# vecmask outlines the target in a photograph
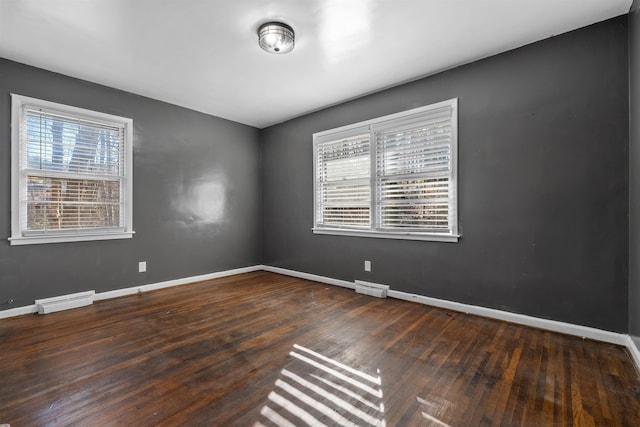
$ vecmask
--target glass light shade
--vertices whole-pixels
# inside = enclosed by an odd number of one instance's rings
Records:
[[[269,22],[260,26],[258,30],[259,42],[259,46],[264,50],[270,53],[281,54],[290,52],[294,47],[294,33],[291,27],[285,24],[277,22]]]

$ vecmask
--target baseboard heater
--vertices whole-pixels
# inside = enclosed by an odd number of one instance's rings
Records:
[[[93,304],[95,295],[95,291],[88,291],[86,292],[76,293],[62,296],[36,300],[35,302],[39,314],[45,314],[81,307]]]
[[[355,282],[355,291],[358,293],[375,297],[380,298],[386,298],[390,286],[368,282],[357,280]]]

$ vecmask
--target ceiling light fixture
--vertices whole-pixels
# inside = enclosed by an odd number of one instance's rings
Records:
[[[294,47],[294,41],[295,37],[293,29],[289,26],[283,23],[277,22],[268,22],[261,25],[258,30],[259,42],[260,47],[267,52],[277,54],[289,53]]]

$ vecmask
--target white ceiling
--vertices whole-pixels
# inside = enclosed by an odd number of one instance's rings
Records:
[[[434,73],[626,13],[633,0],[234,0],[0,0],[0,56],[9,59],[161,100],[210,114],[261,128],[349,99]],[[296,48],[288,55],[267,54],[258,48],[256,31],[259,25],[269,20],[283,20],[296,31]]]

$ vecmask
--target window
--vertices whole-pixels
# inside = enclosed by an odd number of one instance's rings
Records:
[[[128,238],[132,237],[132,120],[124,118],[12,94],[12,235],[10,239],[11,245]]]
[[[314,134],[314,233],[421,240],[457,241],[457,187],[456,183],[457,151],[457,98],[428,106],[343,127]]]

